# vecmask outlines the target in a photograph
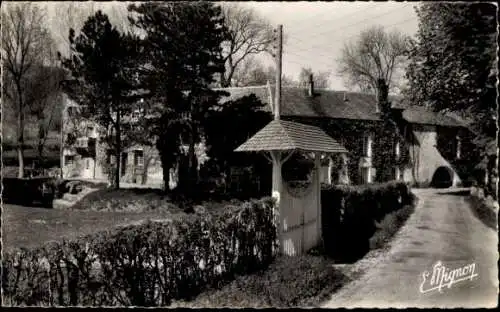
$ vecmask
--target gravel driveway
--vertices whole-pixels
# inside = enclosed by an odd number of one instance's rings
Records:
[[[419,198],[419,202],[414,213],[394,239],[389,250],[373,259],[373,265],[358,279],[347,285],[332,296],[330,300],[323,305],[324,308],[351,307],[372,307],[377,308],[392,307],[396,308],[407,307],[440,307],[445,308],[462,307],[466,308],[481,307],[487,308],[496,307],[498,295],[498,270],[497,266],[498,256],[498,237],[496,231],[486,226],[473,215],[464,195],[458,195],[450,190],[417,189],[413,191]],[[474,264],[477,277],[452,284],[450,288],[444,287],[441,293],[437,290],[424,293],[420,292],[423,271],[429,271],[432,277],[434,265],[439,261],[450,271]],[[431,288],[429,276],[423,290]]]

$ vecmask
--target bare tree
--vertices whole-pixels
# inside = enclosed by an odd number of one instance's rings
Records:
[[[409,41],[409,37],[404,35],[397,31],[387,33],[382,26],[375,26],[362,32],[357,40],[344,45],[341,58],[337,61],[339,66],[338,74],[345,79],[346,86],[355,86],[364,91],[373,92],[377,90],[377,81],[382,78],[387,84],[390,90],[397,88],[398,82],[395,78],[404,66],[406,59],[407,48]]]
[[[67,1],[69,2],[62,2],[57,4],[56,13],[55,25],[53,25],[55,28],[55,39],[59,42],[62,49],[61,54],[66,55],[69,53],[70,47],[70,42],[69,37],[70,29],[72,29],[78,34],[86,19],[96,11],[95,5],[94,1],[82,2]]]
[[[323,71],[313,72],[311,68],[302,68],[300,73],[299,76],[299,86],[302,87],[306,87],[308,84],[310,75],[313,74],[314,86],[316,88],[328,88],[329,86],[329,80],[330,72],[328,71]]]
[[[44,24],[45,12],[38,5],[30,3],[11,3],[4,4],[2,12],[2,27],[1,34],[2,68],[3,80],[2,88],[3,93],[15,112],[17,123],[17,146],[19,166],[19,170],[18,177],[22,178],[24,175],[24,140],[25,114],[29,112],[27,109],[32,103],[26,93],[31,88],[33,71],[36,65],[44,64],[47,48],[46,50],[47,43],[51,42],[50,34]]]
[[[269,22],[257,15],[255,11],[249,8],[246,8],[236,4],[232,3],[222,5],[222,9],[225,20],[225,26],[229,29],[230,37],[223,47],[223,52],[226,70],[221,76],[220,83],[221,87],[230,87],[233,83],[233,77],[243,61],[249,57],[266,51],[269,52],[271,51],[274,39],[274,34],[273,29]]]

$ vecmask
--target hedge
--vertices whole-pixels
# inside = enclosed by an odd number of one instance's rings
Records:
[[[349,262],[357,260],[370,250],[370,239],[377,229],[376,224],[382,220],[387,214],[400,209],[412,202],[410,187],[404,182],[388,182],[387,183],[358,186],[324,186],[321,191],[322,201],[323,238],[325,252],[330,255]]]
[[[277,248],[276,230],[273,221],[274,202],[270,197],[243,203],[239,206],[227,206],[224,213],[220,215],[203,214],[166,222],[152,222],[119,228],[69,241],[55,242],[33,250],[22,249],[5,255],[2,261],[3,271],[3,305],[52,306],[167,306],[174,300],[192,298],[207,287],[218,287],[223,283],[233,279],[235,274],[246,274],[266,267],[273,261]]]

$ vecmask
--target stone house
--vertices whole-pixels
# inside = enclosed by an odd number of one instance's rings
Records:
[[[350,153],[336,155],[322,161],[322,182],[338,184],[364,184],[378,181],[399,180],[424,186],[434,185],[439,186],[459,185],[461,181],[456,165],[461,160],[461,146],[472,143],[462,140],[468,137],[467,124],[456,116],[439,114],[422,107],[405,107],[398,98],[389,97],[390,107],[380,107],[377,95],[352,92],[325,90],[315,90],[311,77],[308,89],[282,87],[281,119],[319,126],[329,135],[346,148]],[[231,100],[253,94],[266,104],[265,109],[273,113],[274,87],[269,85],[263,86],[225,88],[231,94],[224,100]],[[383,121],[382,112],[385,110],[398,128],[400,135],[393,135],[388,141],[387,134],[380,134],[380,125]]]
[[[461,158],[461,146],[471,143],[461,139],[467,137],[467,124],[456,116],[447,116],[433,112],[422,107],[405,107],[398,98],[389,97],[391,107],[380,107],[378,99],[375,95],[356,92],[325,90],[315,90],[312,77],[308,89],[282,87],[282,104],[281,113],[282,119],[318,126],[347,149],[350,153],[334,155],[322,160],[321,180],[325,183],[344,184],[364,184],[378,181],[399,180],[426,186],[432,184],[434,179],[444,186],[458,185],[461,181],[457,168]],[[114,164],[114,156],[99,142],[97,128],[91,122],[78,120],[76,125],[80,134],[73,144],[64,148],[64,177],[73,177],[103,180],[107,178],[109,164]],[[122,181],[138,183],[145,181],[161,184],[163,179],[161,165],[157,149],[151,148],[147,149],[143,146],[133,146],[123,151],[121,159]],[[230,101],[254,94],[264,105],[271,117],[273,111],[274,87],[269,84],[262,86],[223,88],[229,94],[220,101]],[[399,130],[400,135],[388,135],[379,133],[385,110]],[[75,105],[68,101],[65,120],[72,121],[71,111]],[[203,147],[199,146],[197,150],[198,158],[204,158]],[[171,172],[171,181],[175,181],[175,172]],[[71,122],[65,128],[69,130]]]
[[[101,129],[92,121],[80,118],[78,114],[79,106],[73,101],[66,97],[63,113],[63,129],[65,141],[63,151],[63,177],[85,179],[100,180],[107,181],[110,170],[116,162],[114,152],[107,148],[99,139]],[[138,145],[133,145],[124,149],[119,160],[121,165],[120,172],[122,182],[135,183],[162,184],[162,180],[161,160],[160,162],[158,151],[154,148]]]

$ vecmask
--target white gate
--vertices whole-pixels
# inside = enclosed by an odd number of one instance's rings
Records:
[[[307,188],[296,191],[290,188],[284,182],[280,200],[280,238],[281,253],[291,256],[300,255],[317,246],[320,240],[318,227],[320,226],[319,209],[320,202],[317,190],[320,188],[318,176],[318,169],[313,170],[312,181]]]

